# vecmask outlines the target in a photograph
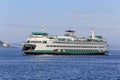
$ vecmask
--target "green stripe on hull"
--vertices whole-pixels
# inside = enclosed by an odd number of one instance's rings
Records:
[[[91,55],[104,54],[106,52],[101,51],[101,52],[97,50],[64,50],[66,51],[62,51],[59,53],[66,54],[72,54],[75,55],[73,54],[78,55]]]
[[[31,51],[37,53],[35,52],[45,53],[49,53],[54,51],[51,50],[33,50]]]
[[[29,52],[25,52],[25,53],[30,54],[49,54],[62,55],[102,55],[106,52],[102,51],[101,52],[98,50],[62,50],[58,52],[56,52],[52,50],[33,50]]]

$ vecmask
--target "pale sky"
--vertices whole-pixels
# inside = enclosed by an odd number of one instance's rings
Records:
[[[70,29],[72,29],[76,31],[76,35],[80,36],[84,36],[86,37],[90,35],[90,31],[94,28],[96,30],[96,34],[104,36],[107,40],[110,45],[119,45],[120,47],[120,0],[0,0],[0,40],[1,40],[8,43],[22,43],[31,33],[36,31],[40,31],[40,27],[43,25],[45,25],[46,31],[51,34],[54,35],[64,35],[64,31]]]

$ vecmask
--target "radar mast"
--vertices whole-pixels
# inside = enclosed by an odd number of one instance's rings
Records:
[[[95,33],[94,29],[90,32],[92,33],[91,36],[92,39],[95,39]]]
[[[41,26],[41,32],[45,32],[45,26]]]

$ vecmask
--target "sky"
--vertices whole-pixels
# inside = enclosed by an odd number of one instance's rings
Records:
[[[79,36],[83,36],[87,37],[92,34],[91,33],[90,31],[93,29],[95,29],[96,33],[96,35],[100,35],[104,36],[110,45],[116,45],[120,46],[120,0],[0,0],[0,40],[1,40],[8,43],[20,43],[24,42],[29,35],[33,32],[38,31],[36,32],[40,31],[41,26],[44,25],[47,32],[52,35],[64,35],[64,31],[69,29],[74,30],[76,31],[76,35]]]

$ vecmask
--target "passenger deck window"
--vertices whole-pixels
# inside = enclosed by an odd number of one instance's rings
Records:
[[[46,44],[47,42],[48,41],[44,41],[42,42]]]
[[[27,41],[28,44],[30,41]]]

